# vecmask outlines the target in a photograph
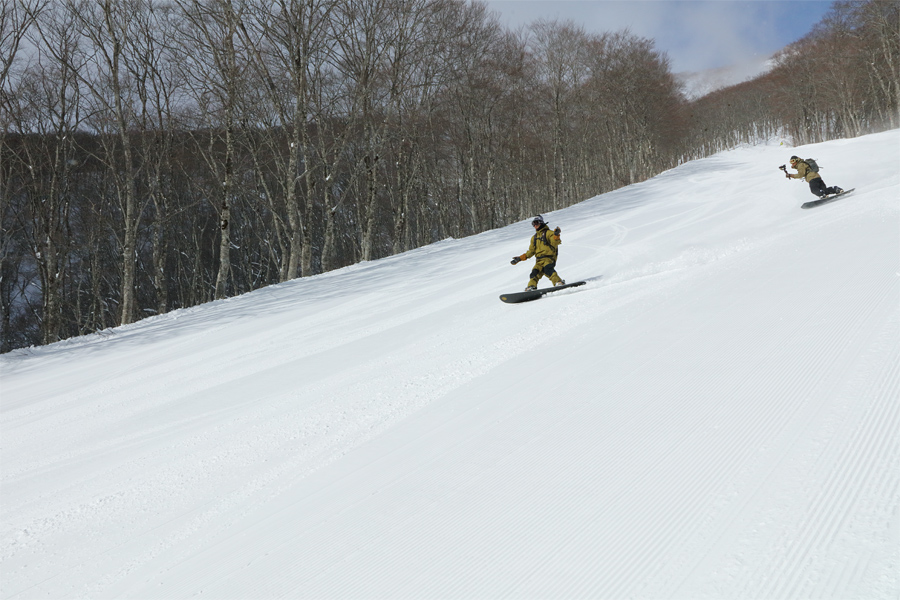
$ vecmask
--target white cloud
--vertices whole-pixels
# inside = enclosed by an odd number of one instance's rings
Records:
[[[668,54],[674,71],[696,71],[743,63],[772,53],[805,35],[827,10],[830,2],[811,1],[791,2],[763,0],[564,0],[560,1],[538,0],[492,0],[487,3],[489,8],[499,13],[502,21],[512,28],[526,25],[540,18],[570,20],[593,32],[605,32],[629,29],[633,34],[655,40],[657,49]]]

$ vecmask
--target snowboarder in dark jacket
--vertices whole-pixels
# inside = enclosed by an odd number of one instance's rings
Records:
[[[555,286],[565,285],[565,281],[560,278],[555,269],[558,255],[558,247],[561,243],[560,235],[561,231],[559,227],[551,231],[541,215],[537,215],[531,223],[536,232],[531,239],[528,251],[523,254],[512,259],[511,264],[515,265],[533,256],[537,259],[525,291],[535,290],[540,279],[546,275]]]
[[[807,162],[796,156],[792,156],[790,160],[791,168],[797,170],[797,174],[790,174],[785,170],[786,177],[794,179],[804,179],[809,183],[810,191],[815,195],[820,198],[830,194],[839,194],[844,190],[838,186],[831,187],[827,187],[818,172],[814,171]]]

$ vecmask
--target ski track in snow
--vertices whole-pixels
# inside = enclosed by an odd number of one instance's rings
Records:
[[[524,223],[154,318],[107,332],[2,356],[0,594],[4,598],[179,598],[196,595],[215,598],[897,598],[900,591],[900,286],[899,132],[804,147],[800,152],[829,158],[826,182],[850,188],[854,173],[867,173],[853,196],[806,212],[799,209],[809,190],[771,171],[795,150],[765,146],[728,151],[546,216],[564,229],[559,274],[588,284],[523,305],[502,305],[497,293],[524,287],[530,267],[509,267],[507,257],[522,252],[530,232]],[[866,156],[896,156],[874,164]]]

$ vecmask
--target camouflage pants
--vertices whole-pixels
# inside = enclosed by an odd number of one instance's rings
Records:
[[[536,261],[534,269],[531,272],[531,278],[529,281],[528,286],[532,286],[537,287],[538,281],[544,276],[548,277],[553,284],[559,283],[561,279],[555,270],[556,262],[553,258],[540,258]]]

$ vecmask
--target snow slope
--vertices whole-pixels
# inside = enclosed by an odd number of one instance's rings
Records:
[[[528,598],[898,598],[900,591],[900,132],[896,131],[800,148],[761,146],[728,151],[545,216],[564,231],[559,273],[588,284],[522,305],[503,305],[497,295],[525,287],[530,266],[510,266],[509,259],[525,250],[532,229],[527,222],[154,318],[95,335],[2,356],[0,595],[7,598]],[[811,196],[804,182],[786,180],[776,168],[793,153],[817,157],[827,184],[857,189],[851,197],[814,209],[799,209]]]
[[[696,72],[680,72],[675,74],[676,79],[682,87],[686,98],[690,100],[695,100],[721,89],[739,84],[761,76],[774,68],[775,64],[772,56],[763,56],[729,66]]]

